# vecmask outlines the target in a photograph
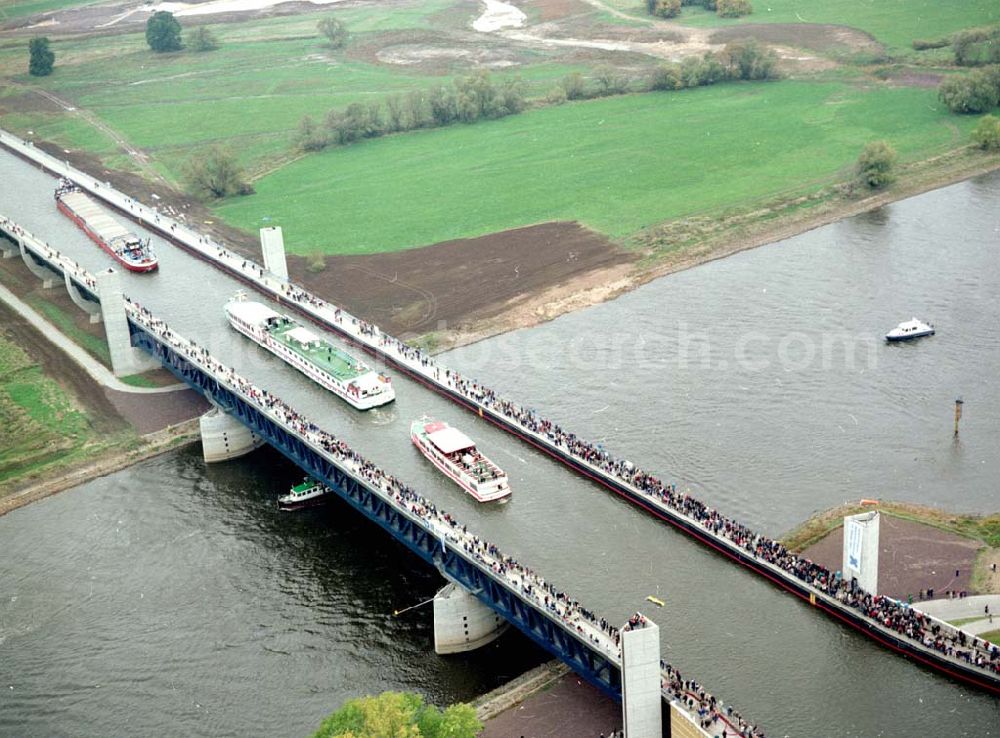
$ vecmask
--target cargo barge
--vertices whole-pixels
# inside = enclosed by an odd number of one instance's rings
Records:
[[[74,222],[92,240],[127,270],[140,273],[152,271],[158,269],[158,261],[153,251],[148,238],[144,241],[117,221],[75,184],[67,180],[61,180],[54,194],[57,208]]]

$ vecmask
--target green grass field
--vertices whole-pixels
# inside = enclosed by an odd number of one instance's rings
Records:
[[[0,0],[0,20],[17,18],[37,13],[59,10],[64,8],[94,4],[100,0]]]
[[[974,120],[949,115],[936,101],[934,90],[785,81],[776,83],[732,84],[679,92],[623,96],[542,109],[498,121],[409,134],[330,150],[298,160],[256,183],[257,194],[225,202],[216,209],[226,221],[251,230],[266,222],[284,226],[287,247],[294,252],[363,253],[402,249],[550,220],[575,220],[617,238],[669,219],[746,204],[781,194],[812,190],[844,177],[866,141],[885,138],[906,158],[923,157],[964,143]]]
[[[36,85],[96,115],[134,145],[150,153],[155,163],[176,183],[188,159],[219,143],[229,145],[250,169],[262,168],[289,155],[299,122],[307,114],[320,121],[329,110],[447,82],[463,68],[440,68],[435,75],[407,65],[380,64],[343,51],[333,51],[315,32],[321,13],[268,20],[210,26],[223,45],[212,53],[155,54],[149,50],[141,34],[57,41],[52,46],[58,57],[54,75],[37,80],[26,76],[26,51],[16,44],[0,48],[0,71],[22,84]],[[106,157],[115,153],[115,142],[77,116],[64,111],[14,110],[0,118],[0,125],[20,133],[29,131],[68,148],[80,148]],[[456,0],[432,0],[388,14],[374,6],[336,11],[352,32],[352,47],[363,47],[382,32],[402,29],[427,30]],[[535,95],[549,89],[559,77],[587,67],[555,63],[547,52],[523,51],[524,64],[516,69]],[[450,22],[463,23],[460,9],[452,13]],[[0,94],[12,95],[12,87]]]
[[[845,25],[865,31],[890,48],[896,50],[909,49],[913,38],[937,38],[961,29],[1000,22],[1000,4],[994,0],[752,0],[754,13],[741,19],[726,19],[697,7],[684,7],[677,21],[685,25],[709,27],[751,23],[805,23]],[[637,16],[646,15],[644,3],[637,0],[603,0],[610,6]]]
[[[88,417],[75,406],[69,395],[29,357],[20,346],[4,337],[0,337],[0,483],[31,470],[59,461],[64,455],[72,453],[88,441],[93,440]]]

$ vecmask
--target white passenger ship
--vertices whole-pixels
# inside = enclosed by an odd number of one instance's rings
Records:
[[[395,399],[394,388],[389,378],[375,371],[346,352],[338,348],[287,316],[280,314],[260,303],[248,301],[244,293],[239,293],[224,306],[227,317],[232,326],[356,408],[364,410],[383,405]]]
[[[500,500],[509,496],[511,492],[506,473],[476,449],[475,443],[460,431],[441,421],[429,420],[425,418],[411,423],[411,439],[424,456],[445,474],[480,502]]]

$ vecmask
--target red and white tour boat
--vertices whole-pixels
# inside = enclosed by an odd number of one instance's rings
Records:
[[[425,418],[411,423],[411,440],[426,458],[478,501],[485,502],[506,499],[511,493],[506,473],[480,452],[473,441],[460,431],[443,422],[431,420]]]

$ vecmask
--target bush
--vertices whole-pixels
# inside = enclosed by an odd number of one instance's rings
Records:
[[[147,43],[152,50],[159,53],[177,51],[182,48],[181,35],[181,26],[174,16],[170,12],[164,11],[154,12],[147,21],[145,35]]]
[[[753,10],[750,0],[717,0],[717,12],[718,16],[728,18],[733,18],[745,16],[751,14]]]
[[[326,267],[325,256],[321,253],[312,253],[307,258],[306,271],[313,274],[325,271]]]
[[[296,143],[297,147],[306,152],[317,151],[321,150],[329,144],[329,138],[326,133],[309,115],[302,117],[296,137]]]
[[[1000,150],[1000,119],[992,115],[986,115],[980,120],[975,129],[971,132],[971,137],[978,147],[984,150]]]
[[[681,70],[681,66],[674,64],[665,64],[658,67],[652,74],[649,87],[653,90],[676,90],[684,87]]]
[[[475,738],[483,727],[476,717],[475,709],[468,705],[460,704],[451,705],[442,712],[432,705],[426,705],[422,697],[415,694],[387,692],[375,697],[364,697],[351,700],[324,720],[312,738],[339,738],[345,736],[356,738],[395,738],[406,736],[420,736],[424,738]]]
[[[216,50],[220,47],[216,36],[206,27],[201,26],[191,30],[187,37],[188,41],[188,47],[195,52],[206,52]]]
[[[595,78],[598,88],[598,95],[603,96],[607,96],[621,94],[627,91],[629,81],[627,76],[619,73],[615,68],[608,66],[603,66],[595,72]]]
[[[30,40],[29,45],[29,74],[32,76],[47,76],[51,74],[54,66],[55,54],[49,49],[49,41],[47,37],[37,37]]]
[[[975,66],[990,63],[1000,63],[1000,26],[995,27],[976,29],[961,32],[955,35],[952,40],[952,45],[956,64],[962,66]]]
[[[938,98],[953,112],[963,114],[988,112],[1000,102],[1000,74],[994,70],[988,71],[976,71],[963,76],[950,77],[942,81],[938,88]]]
[[[885,141],[877,141],[867,144],[857,160],[856,169],[860,182],[871,189],[883,188],[895,180],[893,172],[897,156],[893,148]]]
[[[568,100],[575,100],[585,98],[585,83],[581,74],[577,72],[564,76],[560,82],[564,90]]]
[[[777,57],[772,51],[763,47],[754,39],[729,43],[722,52],[722,57],[727,63],[730,78],[746,80],[758,80],[774,78],[776,71]]]
[[[564,104],[567,100],[567,94],[565,89],[560,85],[556,85],[546,93],[545,100],[546,103],[552,105],[559,105]]]
[[[911,44],[914,50],[920,51],[943,48],[951,44],[951,41],[947,36],[939,39],[914,39]]]
[[[647,0],[647,9],[650,14],[658,17],[667,18],[672,18],[679,15],[681,11],[681,0]]]

